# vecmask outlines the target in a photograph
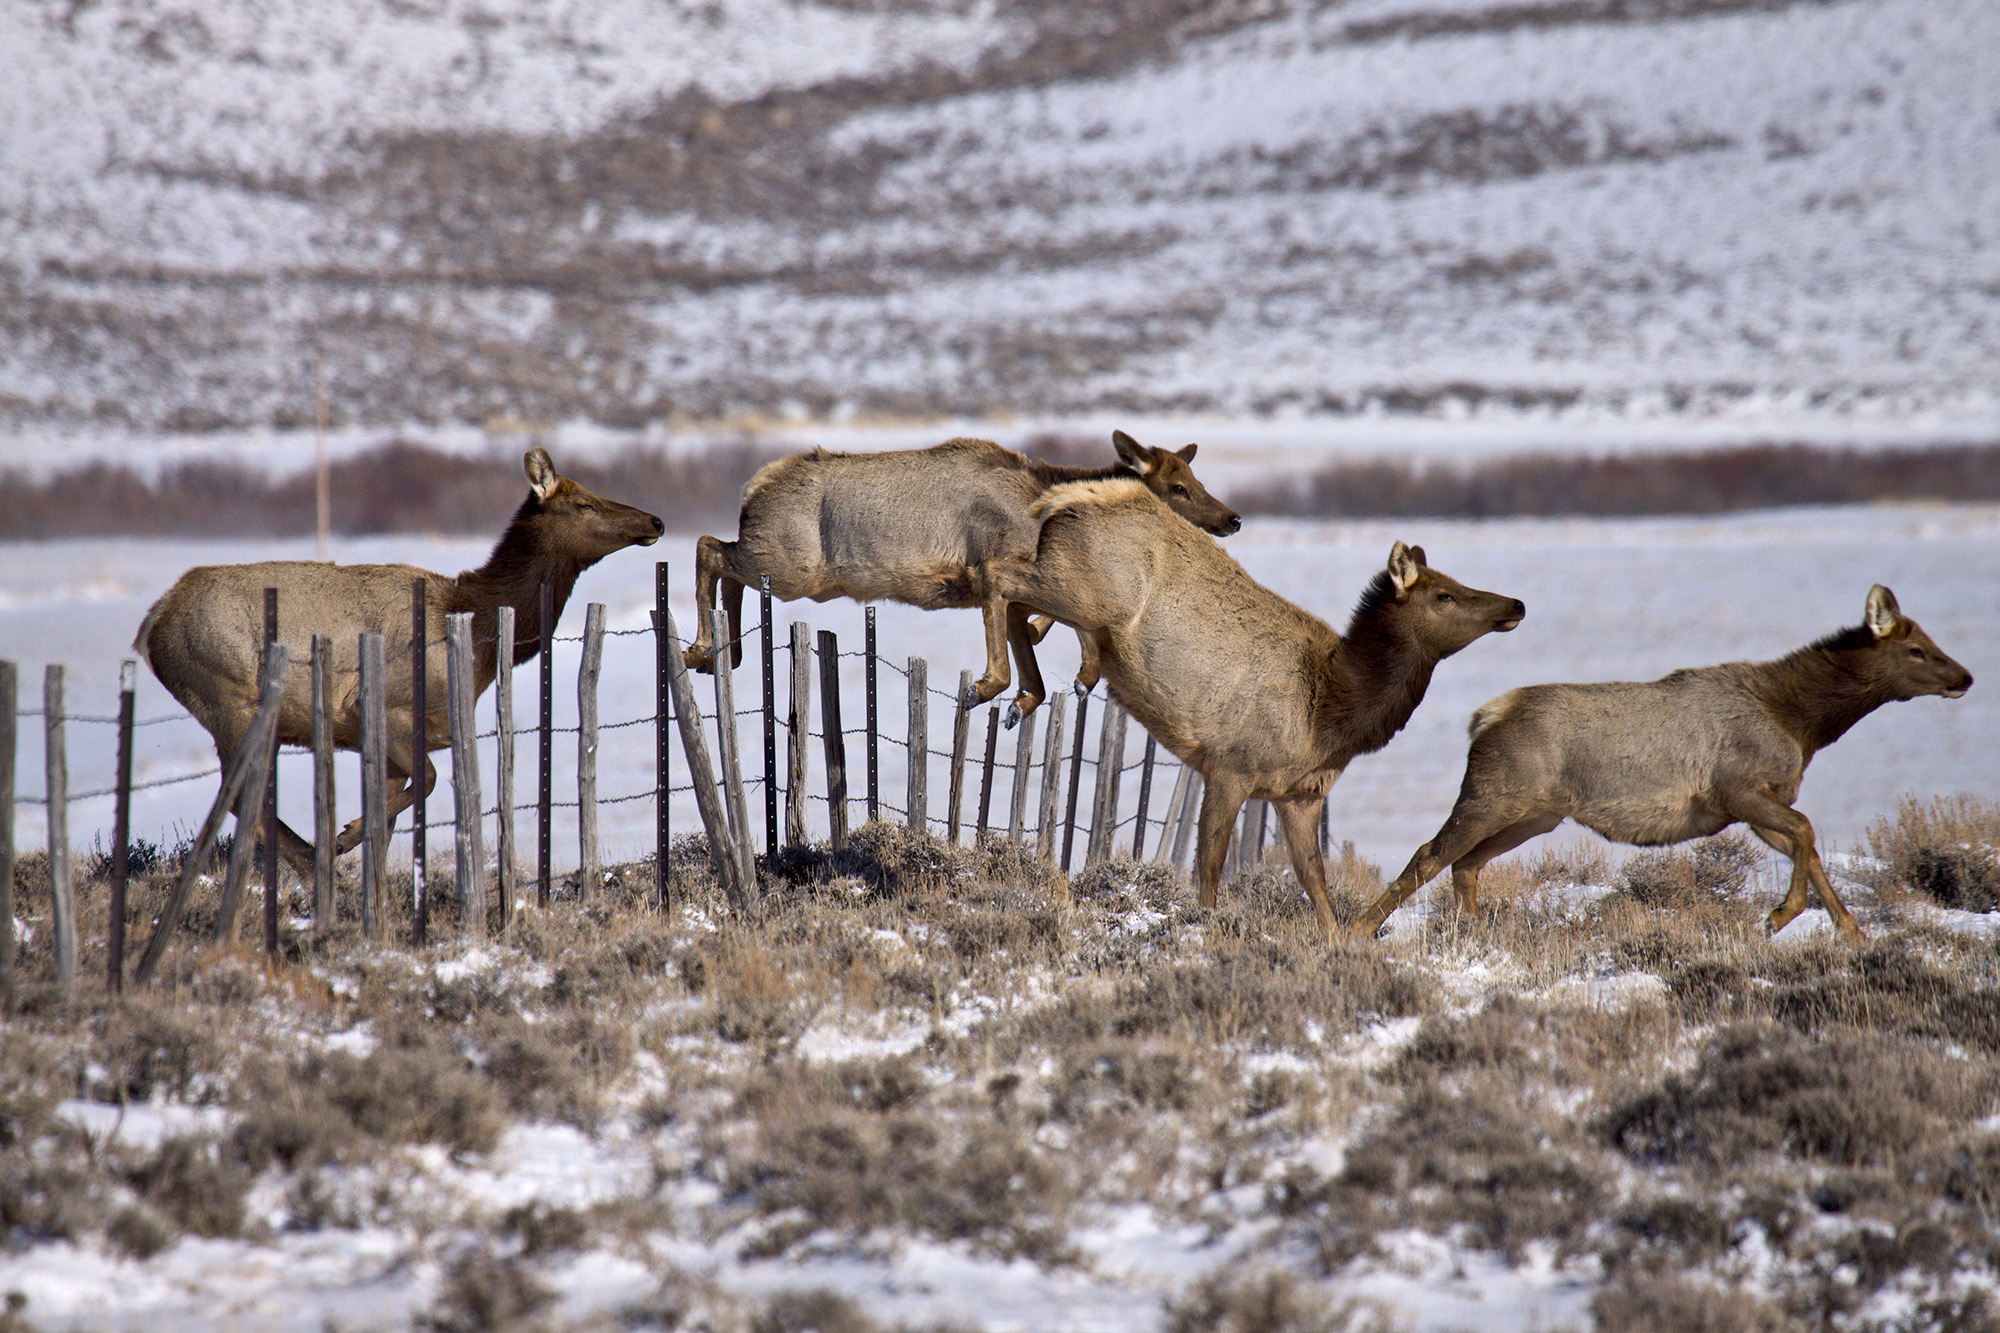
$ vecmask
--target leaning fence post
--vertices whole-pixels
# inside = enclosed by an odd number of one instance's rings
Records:
[[[806,844],[807,755],[811,718],[811,655],[810,628],[805,622],[793,621],[790,632],[790,702],[787,743],[786,844],[795,846]]]
[[[1080,786],[1080,773],[1088,713],[1089,695],[1079,696],[1076,730],[1072,752],[1064,836],[1060,869],[1067,873],[1071,859]]]
[[[128,659],[121,664],[117,751],[116,794],[110,892],[110,913],[107,955],[107,980],[110,993],[116,995],[123,990],[123,960],[125,940],[125,918],[129,871],[130,816],[133,762],[133,740],[137,663]],[[7,919],[7,929],[11,931],[11,918]]]
[[[1037,854],[1045,860],[1052,860],[1061,790],[1061,759],[1065,736],[1066,694],[1059,693],[1044,705],[1049,711],[1049,727],[1044,751],[1042,783],[1038,815],[1037,838]]]
[[[239,927],[243,893],[256,845],[255,831],[259,826],[276,747],[265,742],[276,738],[275,714],[268,735],[246,736],[241,744],[253,751],[235,810],[236,822],[235,836],[227,866],[215,937],[218,943],[234,942]],[[277,645],[273,644],[266,647],[266,661],[270,660]]]
[[[496,612],[496,671],[494,685],[496,720],[496,854],[501,926],[511,919],[517,889],[515,795],[516,745],[513,687],[516,611],[512,605],[501,605]]]
[[[425,579],[412,579],[411,701],[413,762],[412,793],[415,799],[412,808],[413,906],[412,944],[421,947],[427,939],[429,907],[427,876],[427,796],[425,774],[428,752],[428,657]]]
[[[553,723],[553,652],[555,603],[553,583],[543,582],[540,589],[539,610],[539,695],[540,717],[538,727],[538,797],[537,900],[539,908],[546,910],[549,906],[552,884],[552,820],[553,794],[552,771]]]
[[[977,818],[975,826],[975,844],[986,832],[989,820],[992,784],[994,774],[1000,711],[996,708],[989,708]]]
[[[475,939],[485,937],[487,930],[487,895],[485,891],[481,791],[476,728],[476,684],[473,661],[472,612],[460,612],[446,617],[447,661],[447,695],[452,741],[455,869],[461,929]]]
[[[865,662],[864,685],[865,691],[867,814],[868,822],[875,822],[879,817],[877,642],[876,608],[871,604],[865,608]]]
[[[754,880],[746,884],[742,878],[740,861],[732,844],[702,725],[702,717],[688,678],[677,630],[670,609],[660,619],[669,640],[669,669],[675,716],[700,813],[708,839],[711,865],[733,910],[745,915],[756,906],[758,889]],[[726,669],[718,655],[717,669]]]
[[[45,670],[44,700],[48,849],[53,905],[52,919],[57,961],[57,982],[64,1001],[73,995],[77,961],[76,916],[70,872],[67,821],[67,775],[64,724],[64,666],[50,663]]]
[[[1156,845],[1153,859],[1156,863],[1169,861],[1175,831],[1189,795],[1193,770],[1183,763],[1180,767],[1171,791],[1163,821],[1162,833]]]
[[[1010,841],[1019,842],[1023,835],[1027,799],[1033,756],[1033,744],[1038,714],[1031,712],[1023,720],[1018,733],[1011,798]]]
[[[1087,843],[1086,866],[1108,859],[1112,855],[1124,748],[1126,712],[1114,702],[1108,702],[1101,726],[1091,832]]]
[[[928,713],[927,660],[922,657],[907,658],[908,696],[908,758],[906,802],[908,827],[919,832],[927,832]]]
[[[597,794],[597,756],[599,744],[599,683],[601,675],[605,620],[605,604],[592,602],[587,607],[577,687],[579,726],[577,767],[578,779],[578,821],[580,861],[577,882],[579,899],[591,896],[600,888]]]
[[[837,635],[832,631],[818,631],[818,647],[822,700],[823,738],[826,765],[831,847],[836,851],[843,850],[847,843],[848,824],[847,811],[848,787],[842,726]]]
[[[719,646],[713,664],[713,674],[726,815],[742,882],[750,887],[753,896],[757,885],[753,834],[748,822],[748,814],[741,769],[738,728],[733,690],[735,649],[730,633],[729,617],[725,610],[718,608],[710,613],[713,641]],[[721,655],[720,646],[729,646],[729,657]]]
[[[363,815],[361,920],[364,936],[372,940],[380,939],[383,925],[381,907],[385,891],[388,835],[387,796],[386,646],[384,634],[364,633],[359,636],[358,689],[359,693],[361,794]]]
[[[268,756],[267,739],[275,733],[278,711],[282,702],[289,656],[286,646],[280,642],[267,653],[260,676],[259,704],[249,727],[225,769],[222,786],[181,867],[177,884],[158,920],[135,970],[135,984],[144,985],[153,974],[177,925],[189,895],[226,815],[238,805],[259,752]]]
[[[337,848],[335,749],[331,712],[333,660],[333,640],[329,634],[312,635],[312,723],[314,838],[313,885],[313,919],[315,932],[325,932],[335,924],[337,913],[335,893],[335,859]]]
[[[966,755],[970,712],[963,702],[971,692],[973,675],[968,669],[961,672],[957,693],[955,694],[953,747],[951,756],[947,819],[948,827],[947,839],[954,845],[958,844],[961,819]]]
[[[1157,749],[1157,739],[1148,733],[1143,753],[1132,853],[1133,860],[1143,859],[1143,849],[1146,832],[1148,811]]]
[[[655,645],[655,768],[656,773],[654,822],[657,902],[663,911],[669,904],[669,870],[671,839],[670,811],[671,801],[671,707],[668,656],[670,650],[664,630],[664,612],[669,606],[669,563],[659,560],[656,564],[654,637]]]
[[[14,661],[0,660],[0,1014],[12,1013],[16,958],[14,870],[18,693],[18,666]]]

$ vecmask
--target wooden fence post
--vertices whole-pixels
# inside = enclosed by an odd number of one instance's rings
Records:
[[[970,712],[963,702],[971,692],[972,674],[968,668],[962,671],[954,701],[954,731],[950,770],[947,820],[948,826],[947,838],[954,846],[959,842],[964,785],[964,775]]]
[[[1060,869],[1067,873],[1071,859],[1080,786],[1080,771],[1085,740],[1089,695],[1079,696],[1075,735],[1071,759],[1066,817]]]
[[[1147,819],[1157,748],[1157,740],[1148,732],[1143,754],[1132,854],[1134,860],[1143,860],[1143,849],[1147,826]]]
[[[1030,712],[1022,721],[1017,738],[1013,782],[1011,790],[1011,815],[1009,825],[1009,841],[1019,842],[1024,834],[1025,815],[1033,758],[1033,745],[1038,714]]]
[[[267,956],[276,956],[277,948],[279,870],[278,851],[278,767],[279,737],[274,729],[270,744],[270,755],[260,796],[261,816],[256,822],[261,831],[263,842],[264,893],[263,898],[263,934]],[[263,648],[266,653],[278,637],[278,589],[267,586],[264,590],[264,627]]]
[[[810,628],[805,622],[793,621],[790,628],[790,691],[787,734],[786,840],[788,846],[803,846],[807,840],[806,806],[807,802],[807,753],[811,716],[811,658]]]
[[[1200,772],[1193,772],[1189,782],[1188,792],[1174,834],[1170,863],[1178,867],[1185,867],[1198,830],[1199,812],[1205,783]]]
[[[78,952],[77,929],[68,842],[66,742],[64,728],[64,666],[50,663],[45,670],[44,704],[48,850],[53,905],[52,920],[57,963],[57,984],[65,1002],[73,996]]]
[[[725,809],[742,882],[749,887],[751,897],[756,897],[755,841],[750,827],[741,770],[738,729],[733,690],[734,648],[726,658],[719,649],[714,660],[713,673]],[[718,607],[711,614],[711,632],[717,645],[728,645],[730,641],[728,614]]]
[[[775,856],[779,846],[780,779],[777,766],[776,745],[775,633],[774,610],[769,574],[760,576],[760,601],[762,617],[762,643],[761,648],[763,723],[765,842],[767,855]]]
[[[239,928],[242,898],[256,846],[256,831],[262,822],[266,791],[276,751],[273,744],[258,744],[252,756],[237,803],[235,836],[227,866],[215,937],[217,943],[234,942]],[[272,644],[266,648],[266,661],[278,645]],[[269,739],[276,739],[275,721],[269,731]],[[252,742],[248,736],[241,744],[249,747]]]
[[[998,708],[989,708],[977,818],[975,826],[975,845],[987,830],[989,819],[992,785],[994,773],[1000,712]]]
[[[496,862],[502,929],[511,920],[518,883],[515,798],[517,756],[513,691],[516,614],[514,606],[504,604],[497,608],[495,698],[496,726]]]
[[[157,922],[135,970],[135,984],[146,985],[160,961],[183,912],[188,896],[229,810],[238,807],[259,754],[269,757],[268,740],[275,733],[289,659],[288,648],[279,642],[266,655],[260,677],[259,703],[250,725],[226,767],[220,790],[182,865],[177,884]]]
[[[1171,850],[1176,827],[1188,800],[1193,770],[1184,764],[1180,767],[1171,791],[1163,821],[1163,828],[1152,859],[1156,862],[1168,862],[1171,858]]]
[[[669,607],[669,567],[666,561],[656,561],[654,620],[655,661],[655,770],[656,774],[654,819],[657,903],[663,911],[669,904],[669,867],[671,840],[670,814],[671,796],[671,691],[667,658],[670,650],[664,630],[664,613]]]
[[[107,981],[111,995],[122,993],[126,904],[128,887],[131,798],[133,763],[133,740],[137,663],[128,659],[121,664],[117,751],[116,791],[110,893],[110,914],[107,946]],[[4,927],[11,932],[11,916]]]
[[[538,795],[537,906],[545,911],[548,907],[552,890],[552,820],[553,798],[552,763],[553,731],[553,652],[555,608],[553,583],[543,582],[540,591],[539,620],[539,658]]]
[[[333,640],[329,634],[312,635],[312,727],[314,835],[313,894],[314,931],[324,933],[337,922],[335,863],[337,841],[335,749],[331,713],[333,682]]]
[[[1042,784],[1037,824],[1037,851],[1044,860],[1051,860],[1054,852],[1054,839],[1061,792],[1061,760],[1064,742],[1066,693],[1059,692],[1044,705],[1049,711],[1049,727],[1044,751]]]
[[[879,819],[877,648],[876,606],[870,605],[865,608],[865,661],[864,688],[865,692],[867,819],[871,823]]]
[[[580,862],[577,881],[579,900],[594,896],[601,888],[598,830],[597,789],[597,758],[599,743],[599,683],[601,678],[605,611],[604,604],[593,602],[587,606],[581,658],[577,685],[579,726],[577,767],[578,781],[578,822]]]
[[[822,704],[823,743],[826,764],[831,848],[837,852],[846,848],[848,831],[848,789],[845,756],[845,743],[842,725],[837,637],[833,631],[818,631],[818,646]]]
[[[386,809],[387,791],[386,647],[384,634],[360,634],[358,671],[361,790],[363,816],[361,921],[364,937],[379,941],[384,924],[381,907],[386,887],[388,824]]]
[[[427,876],[427,795],[423,774],[428,752],[428,657],[426,599],[426,579],[412,579],[412,637],[411,642],[413,779],[415,800],[412,810],[413,904],[412,944],[421,947],[427,940],[429,907]]]
[[[908,701],[906,823],[908,827],[919,832],[927,832],[928,712],[927,660],[914,656],[907,659]]]
[[[16,910],[14,883],[16,780],[18,733],[18,665],[10,660],[0,660],[0,1014],[12,1013],[17,946],[14,923]]]
[[[702,727],[703,720],[690,683],[675,623],[670,609],[661,617],[669,642],[669,670],[675,717],[697,802],[709,844],[710,862],[734,911],[746,915],[755,908],[759,891],[754,880],[746,884],[742,879],[741,863],[730,838],[728,823]],[[724,663],[718,658],[717,669],[724,669]]]
[[[1099,737],[1099,754],[1093,805],[1092,826],[1086,850],[1086,866],[1108,859],[1112,855],[1117,821],[1117,809],[1124,749],[1126,712],[1114,702],[1107,702]]]
[[[473,670],[472,612],[447,615],[447,691],[453,762],[455,870],[461,929],[476,940],[486,937],[488,896],[485,890],[481,792],[475,707],[477,686]]]

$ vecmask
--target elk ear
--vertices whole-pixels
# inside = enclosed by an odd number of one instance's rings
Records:
[[[544,448],[538,446],[524,455],[524,467],[533,492],[538,500],[546,502],[560,481],[549,455]]]
[[[1138,443],[1133,437],[1121,430],[1114,430],[1112,440],[1120,463],[1127,469],[1135,474],[1144,475],[1149,471],[1155,451]]]
[[[1894,594],[1882,584],[1872,586],[1867,598],[1865,616],[1866,627],[1877,640],[1887,637],[1901,622],[1900,610]]]
[[[1406,593],[1418,580],[1421,570],[1421,548],[1411,549],[1398,540],[1392,548],[1387,565],[1388,573],[1400,592]]]
[[[1191,443],[1174,453],[1185,462],[1191,463],[1196,455],[1198,447],[1196,443]]]
[[[1408,547],[1411,558],[1420,566],[1428,566],[1427,554],[1421,545]]]

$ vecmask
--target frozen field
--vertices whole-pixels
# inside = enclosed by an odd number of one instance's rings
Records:
[[[1313,523],[1254,520],[1227,545],[1255,576],[1339,626],[1395,538],[1425,545],[1434,565],[1471,584],[1523,597],[1530,614],[1515,634],[1489,637],[1443,665],[1409,728],[1383,752],[1355,761],[1331,797],[1331,831],[1392,872],[1440,823],[1457,789],[1469,711],[1502,689],[1543,680],[1649,679],[1678,666],[1779,655],[1859,618],[1868,585],[1878,581],[1982,682],[1960,702],[1927,699],[1881,709],[1813,763],[1800,801],[1830,847],[1851,849],[1904,796],[1996,791],[2000,748],[2000,507],[1796,510],[1702,520]],[[106,720],[115,714],[119,664],[149,603],[190,565],[311,556],[311,543],[98,541],[0,547],[0,654],[21,664],[22,708],[39,710],[44,665],[66,664],[69,713]],[[575,724],[574,679],[584,602],[604,601],[613,638],[607,646],[600,713],[606,726],[651,716],[653,649],[647,630],[654,557],[672,562],[677,619],[689,632],[693,534],[677,533],[650,551],[619,554],[587,574],[560,626],[556,681],[558,725]],[[639,857],[651,851],[651,802],[627,799],[653,786],[650,725],[606,731],[599,780],[605,861]],[[982,660],[976,613],[879,608],[879,646],[886,665],[923,655],[940,691]],[[194,831],[214,794],[213,777],[148,788],[135,797],[134,834],[168,844]],[[141,785],[214,768],[207,736],[185,719],[141,727],[135,773]],[[340,562],[400,560],[451,572],[483,561],[486,541],[403,538],[340,541]],[[72,792],[102,791],[113,782],[115,728],[80,719],[67,727]],[[861,649],[862,609],[851,603],[781,605],[780,641],[793,617],[839,633],[844,653]],[[69,822],[75,847],[108,842],[113,801],[97,795],[74,803]],[[301,752],[280,765],[285,818],[308,827],[309,767]],[[44,792],[40,718],[22,719],[19,792],[31,798]],[[903,736],[906,694],[900,673],[884,666],[882,712],[887,738]],[[906,771],[900,744],[882,747],[883,800],[901,806]],[[144,669],[137,708],[142,723],[181,711]],[[17,844],[26,850],[46,844],[43,806],[26,802],[17,809]],[[1075,643],[1058,633],[1045,645],[1044,664],[1052,686],[1070,676]],[[577,862],[574,810],[557,811],[555,860],[559,869]],[[574,736],[557,738],[557,800],[574,795]],[[859,659],[844,662],[849,731],[862,726]],[[356,760],[341,756],[342,819],[356,813]],[[533,720],[533,669],[516,682],[520,724]],[[930,723],[933,749],[949,746],[949,716],[940,697]],[[449,815],[448,759],[429,810],[433,823]],[[680,797],[671,814],[678,832],[697,827],[691,796]],[[944,812],[944,764],[931,775],[931,815]],[[754,658],[738,678],[739,704],[755,702]],[[751,774],[762,771],[755,732],[744,736]],[[850,742],[850,767],[860,795],[860,746]],[[523,783],[532,781],[532,740],[522,750]],[[433,834],[433,853],[449,861],[449,839]],[[491,727],[491,697],[482,700],[482,726]],[[815,744],[813,791],[822,791]],[[975,752],[986,724],[974,718]]]

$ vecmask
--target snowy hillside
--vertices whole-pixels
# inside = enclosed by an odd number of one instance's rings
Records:
[[[1087,7],[990,0],[560,4],[421,2],[178,8],[116,0],[87,7],[30,2],[0,15],[0,421],[19,427],[163,430],[292,427],[312,421],[316,355],[337,424],[474,423],[498,416],[638,427],[739,413],[852,416],[1560,411],[1710,415],[1749,401],[1807,415],[1991,421],[2000,315],[2000,9],[1983,0],[1362,0],[1321,5],[1147,0]]]

